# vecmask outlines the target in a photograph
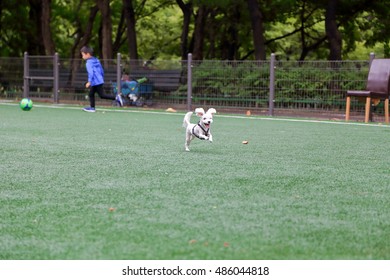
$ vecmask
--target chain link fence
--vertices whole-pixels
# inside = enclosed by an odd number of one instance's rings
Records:
[[[320,117],[345,119],[345,92],[350,89],[365,89],[370,60],[358,61],[275,61],[271,69],[271,61],[216,61],[212,60],[190,61],[146,61],[121,59],[119,55],[117,59],[101,61],[105,70],[105,91],[111,93],[124,72],[134,79],[146,77],[145,89],[152,94],[153,102],[150,106],[158,108],[166,108],[187,109],[190,101],[192,107],[215,107],[218,111],[243,112],[249,111],[253,114],[268,115],[272,104],[273,115]],[[58,103],[87,104],[87,91],[84,85],[87,80],[85,62],[81,59],[70,60],[60,58],[58,62],[58,78],[59,82]],[[53,61],[44,57],[31,56],[29,65],[30,79],[28,85],[28,96],[33,99],[51,102],[55,102],[54,83],[52,79],[34,79],[34,77],[53,77]],[[23,97],[24,81],[24,58],[0,58],[0,100],[18,100]],[[353,101],[351,108],[351,120],[363,119],[364,103],[357,99]],[[374,121],[383,121],[383,101],[374,107]],[[97,99],[102,105],[111,105],[106,101]],[[274,82],[271,87],[270,76],[274,74]],[[274,89],[273,98],[270,98],[270,88]],[[190,90],[188,86],[189,78],[191,82]]]

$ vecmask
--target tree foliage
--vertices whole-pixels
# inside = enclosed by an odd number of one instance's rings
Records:
[[[187,53],[191,52],[196,60],[210,59],[231,60],[263,60],[271,53],[278,53],[278,58],[299,60],[312,59],[324,59],[335,60],[353,58],[366,59],[369,52],[381,45],[380,56],[390,56],[390,32],[388,28],[390,19],[390,0],[248,0],[242,1],[228,0],[30,0],[2,0],[0,4],[0,56],[21,56],[26,51],[32,54],[51,54],[57,51],[62,57],[79,58],[79,50],[82,45],[90,44],[101,58],[113,58],[119,52],[133,59],[186,59]]]

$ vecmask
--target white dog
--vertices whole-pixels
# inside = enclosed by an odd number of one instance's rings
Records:
[[[197,124],[192,124],[190,121],[191,115],[192,117],[193,112],[187,112],[184,118],[183,125],[186,129],[186,133],[185,148],[186,151],[190,151],[189,148],[190,142],[196,137],[202,140],[207,140],[212,143],[213,139],[210,130],[210,126],[213,121],[213,116],[216,112],[215,108],[210,108],[206,113],[203,108],[196,108],[195,111],[196,115],[201,118]]]

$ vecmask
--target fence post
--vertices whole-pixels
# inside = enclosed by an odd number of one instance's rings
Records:
[[[23,98],[27,98],[29,94],[29,79],[28,81],[29,73],[29,61],[28,54],[26,51],[24,54],[24,74],[23,91]]]
[[[188,54],[187,65],[187,111],[192,111],[192,54],[190,53]]]
[[[369,58],[369,66],[371,66],[371,63],[375,57],[375,53],[373,52],[371,52]]]
[[[275,85],[275,54],[273,53],[271,54],[270,67],[270,76],[269,95],[269,115],[272,116],[274,115],[274,103]]]
[[[120,94],[121,90],[121,67],[122,69],[121,60],[121,53],[117,53],[117,71],[116,69],[117,75],[116,79],[117,85],[117,93]]]
[[[59,58],[58,53],[55,53],[53,57],[53,68],[54,82],[53,86],[54,96],[54,103],[59,103]]]

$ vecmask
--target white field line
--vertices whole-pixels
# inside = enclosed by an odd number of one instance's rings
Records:
[[[390,125],[379,123],[361,123],[353,122],[337,121],[315,120],[304,119],[284,118],[265,116],[255,116],[257,117],[249,116],[225,115],[219,115],[218,113],[218,118],[222,117],[222,118],[245,119],[267,121],[278,121],[291,122],[312,123],[316,123],[338,125],[363,126],[373,127],[377,127],[390,128]],[[164,115],[173,115],[184,116],[184,113],[167,112],[147,110],[118,109],[111,109],[102,107],[96,110],[101,112],[106,111],[110,112],[131,113],[151,114]],[[76,107],[56,105],[40,105],[34,104],[34,107],[43,108],[61,109],[78,110],[82,110],[82,107]],[[0,105],[13,106],[19,106],[19,104],[11,103],[8,101],[4,101],[0,100]]]

